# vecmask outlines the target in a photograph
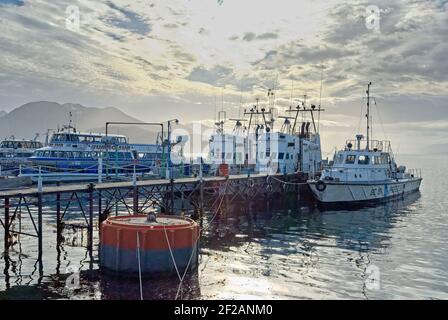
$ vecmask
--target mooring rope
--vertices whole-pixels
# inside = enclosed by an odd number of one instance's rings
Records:
[[[192,250],[192,252],[190,256],[190,258],[187,265],[185,269],[181,280],[180,281],[176,295],[175,299],[176,301],[180,292],[181,287],[190,265],[194,252],[194,250]],[[209,227],[211,223],[217,215],[222,205],[224,198],[224,196],[227,190],[228,184],[228,179],[225,186],[223,197],[222,195],[221,201],[214,215],[211,220],[210,219],[209,225]],[[199,240],[199,237],[197,237],[194,245],[196,248],[197,251],[197,244]],[[206,230],[208,228],[203,228],[202,231]]]
[[[273,179],[274,179],[284,184],[291,185],[305,185],[308,183],[306,182],[289,182],[281,180],[273,176],[268,176],[271,177]]]
[[[140,245],[139,232],[137,232],[137,256],[138,260],[139,274],[140,294],[140,300],[143,300],[143,295],[142,282],[141,267],[140,250]]]
[[[168,237],[166,229],[166,224],[164,224],[164,231],[166,239],[170,253],[175,269],[179,279],[181,281],[182,279],[175,260],[171,247]]]
[[[194,256],[195,250],[197,253],[197,244],[199,240],[199,236],[197,236],[194,242],[194,246],[196,250],[193,249],[190,256],[189,260],[185,269],[182,276],[181,276],[176,262],[174,256],[168,237],[166,229],[166,225],[164,223],[164,231],[166,239],[172,260],[178,277],[180,282],[176,293],[175,300],[177,300],[184,280],[192,260],[193,254]],[[227,179],[226,183],[223,196],[222,197],[219,205],[215,213],[212,218],[209,222],[209,226],[210,226],[212,221],[214,220],[218,213],[222,205],[226,191],[227,191],[228,184],[228,180]],[[204,231],[208,228],[204,228],[200,231]]]

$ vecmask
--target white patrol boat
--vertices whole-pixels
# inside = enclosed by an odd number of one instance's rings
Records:
[[[320,137],[314,117],[315,113],[319,113],[325,110],[312,105],[309,109],[303,100],[302,105],[286,110],[295,114],[291,117],[281,116],[277,117],[285,120],[280,130],[274,130],[274,123],[276,119],[274,112],[275,108],[259,108],[258,103],[243,113],[250,119],[228,119],[236,122],[232,133],[226,133],[224,129],[224,123],[226,116],[224,111],[219,111],[216,134],[212,135],[209,141],[208,163],[211,163],[211,170],[219,173],[223,167],[227,168],[224,173],[237,174],[251,172],[273,174],[279,173],[288,174],[296,173],[304,177],[304,182],[309,177],[313,177],[321,171],[322,165]],[[311,122],[305,120],[305,113],[311,113]],[[302,113],[304,122],[300,123],[299,117]],[[248,127],[242,124],[248,120]],[[289,119],[294,119],[293,123]]]
[[[370,105],[370,89],[371,83],[369,83],[367,91],[367,137],[358,134],[355,141],[347,141],[345,148],[335,154],[333,165],[323,171],[319,180],[310,180],[308,183],[316,199],[322,204],[360,203],[372,201],[379,201],[403,196],[412,192],[418,191],[422,180],[420,170],[406,170],[406,166],[398,166],[395,161],[389,141],[370,140],[371,130]]]

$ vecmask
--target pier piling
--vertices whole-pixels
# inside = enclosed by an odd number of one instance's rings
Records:
[[[61,205],[61,195],[59,191],[56,195],[56,224],[57,224],[56,228],[57,234],[57,244],[59,245],[62,239],[62,228]],[[59,182],[58,185],[59,187]]]
[[[133,189],[133,212],[135,215],[139,213],[138,202],[139,201],[138,196],[138,188],[136,184],[134,184]]]
[[[38,225],[37,229],[38,233],[38,259],[40,263],[42,261],[43,247],[43,223],[42,218],[43,220],[42,213],[42,192],[38,192],[37,196],[38,216]]]
[[[9,197],[6,197],[4,200],[4,251],[7,252],[9,248],[9,227],[10,216],[9,218],[10,210],[9,212],[10,206],[10,201]]]
[[[88,193],[89,191],[89,215],[88,234],[88,248],[90,253],[92,252],[93,244],[93,200],[94,186],[91,182],[91,184],[89,184]]]

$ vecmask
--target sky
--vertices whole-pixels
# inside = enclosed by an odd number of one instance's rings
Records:
[[[364,131],[363,109],[366,84],[372,81],[374,138],[392,140],[396,153],[423,153],[429,150],[448,151],[448,0],[312,0],[165,0],[161,1],[143,0],[126,1],[122,0],[0,0],[0,110],[9,111],[30,101],[72,102],[94,107],[114,106],[143,121],[159,121],[178,117],[182,122],[201,121],[213,123],[217,110],[226,110],[228,118],[237,117],[259,99],[260,105],[268,105],[267,90],[275,89],[275,107],[279,115],[291,105],[297,105],[305,94],[310,103],[321,104],[325,110],[321,118],[321,131],[324,150],[330,152],[360,131]]]

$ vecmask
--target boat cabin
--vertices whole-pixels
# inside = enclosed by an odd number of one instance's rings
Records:
[[[113,145],[120,144],[127,144],[128,142],[126,136],[122,135],[114,135],[108,134],[108,135],[97,133],[93,134],[91,133],[69,132],[60,132],[54,134],[51,139],[50,145],[59,145],[65,143],[80,143],[91,144],[98,143],[96,144],[102,143],[115,144]]]
[[[337,182],[358,181],[384,181],[390,179],[397,171],[396,165],[392,155],[389,141],[383,141],[369,140],[370,146],[362,135],[358,135],[356,141],[351,140],[346,142],[345,148],[335,154],[332,167],[323,170],[322,175],[323,179]]]

